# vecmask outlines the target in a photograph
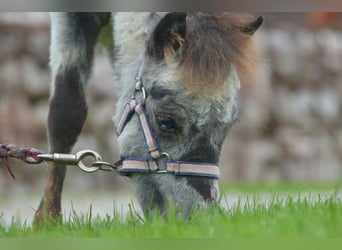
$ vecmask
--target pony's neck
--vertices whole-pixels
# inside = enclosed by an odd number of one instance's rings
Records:
[[[144,58],[145,54],[147,41],[158,21],[159,21],[163,14],[159,13],[152,13],[145,12],[141,13],[119,13],[114,16],[114,39],[117,56],[114,68],[114,70],[119,72],[121,82],[126,77],[134,77]]]

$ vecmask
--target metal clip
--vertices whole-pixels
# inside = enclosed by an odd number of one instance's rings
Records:
[[[117,169],[114,164],[108,163],[109,162],[100,161],[96,161],[94,162],[93,162],[92,166],[94,167],[98,167],[100,170],[105,171],[112,171]]]
[[[50,161],[66,165],[71,165],[79,167],[82,170],[88,173],[91,173],[96,171],[100,169],[101,167],[92,163],[91,166],[87,166],[82,160],[87,157],[89,157],[89,156],[94,158],[94,162],[98,162],[102,160],[101,156],[96,152],[91,150],[83,150],[81,151],[80,151],[75,154],[63,154],[59,153],[47,154],[39,154],[38,157],[46,161]]]

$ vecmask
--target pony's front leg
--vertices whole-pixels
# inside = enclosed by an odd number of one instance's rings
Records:
[[[87,106],[83,89],[82,83],[80,78],[80,74],[75,67],[67,66],[67,68],[60,70],[55,78],[55,89],[50,102],[48,120],[48,133],[50,152],[69,153],[76,141],[83,127],[87,114]],[[47,179],[44,190],[44,194],[38,209],[35,215],[35,222],[41,222],[44,218],[55,219],[59,216],[61,209],[61,197],[66,170],[66,166],[49,163],[48,170]]]
[[[83,127],[87,114],[87,105],[84,90],[91,68],[93,56],[93,50],[102,25],[102,17],[97,14],[89,13],[53,13],[51,16],[51,36],[50,59],[52,74],[52,87],[48,118],[48,134],[50,153],[69,153],[76,141]],[[58,219],[61,211],[61,199],[64,179],[66,172],[66,166],[50,163],[48,167],[47,179],[44,190],[44,193],[37,211],[35,215],[34,222],[39,224],[48,219],[49,221]]]

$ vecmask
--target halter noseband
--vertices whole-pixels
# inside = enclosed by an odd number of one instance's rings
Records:
[[[156,140],[145,109],[146,93],[142,81],[142,72],[143,64],[142,64],[135,79],[135,85],[131,99],[126,104],[124,108],[119,122],[117,128],[117,135],[120,136],[128,122],[130,121],[134,114],[136,114],[139,120],[140,126],[142,130],[144,141],[149,153],[149,158],[127,158],[122,156],[120,160],[114,164],[118,172],[125,175],[132,173],[170,173],[181,176],[194,176],[205,177],[215,179],[219,179],[219,168],[218,164],[206,163],[190,162],[174,160],[171,160],[169,154],[161,150]],[[169,158],[165,161],[166,169],[160,169],[157,161],[163,158]],[[142,93],[142,98],[141,102],[137,101],[136,96],[137,91]]]

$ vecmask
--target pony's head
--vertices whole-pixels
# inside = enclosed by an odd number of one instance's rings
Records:
[[[150,161],[153,170],[159,169],[154,173],[141,173],[135,170],[130,175],[137,185],[138,198],[145,211],[157,207],[164,211],[170,201],[176,205],[181,204],[186,214],[194,203],[204,205],[206,201],[217,201],[219,193],[217,182],[218,173],[209,168],[216,169],[224,139],[237,117],[237,96],[241,81],[252,78],[255,69],[256,55],[251,37],[264,21],[262,17],[255,18],[229,13],[217,13],[213,14],[203,13],[192,14],[182,13],[169,13],[161,17],[157,15],[148,15],[143,18],[141,25],[148,25],[142,36],[143,49],[130,63],[128,57],[124,59],[126,53],[131,53],[124,50],[125,46],[118,45],[117,54],[122,57],[117,67],[127,67],[129,63],[136,68],[131,70],[138,72],[137,87],[127,85],[123,87],[123,96],[119,100],[116,118],[117,124],[121,122],[119,141],[120,153],[131,165],[130,169],[139,168],[139,160]],[[160,153],[154,157],[150,151],[149,138]],[[136,104],[142,104],[144,115],[132,112]],[[127,79],[126,70],[116,69],[121,79]],[[126,114],[130,119],[122,119],[121,112],[124,108],[132,110]],[[131,93],[134,88],[135,105],[126,106],[131,99]],[[166,171],[173,161],[173,168],[185,168],[178,171]],[[141,118],[147,119],[147,132],[144,132]],[[131,78],[134,82],[134,74]]]

